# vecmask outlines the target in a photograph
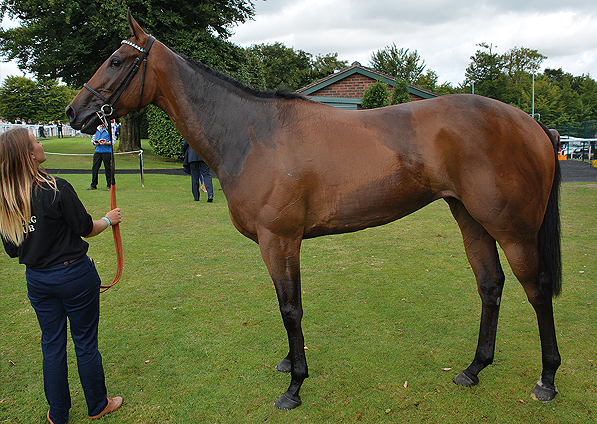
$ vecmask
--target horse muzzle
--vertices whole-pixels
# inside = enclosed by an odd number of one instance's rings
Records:
[[[66,108],[65,112],[70,122],[71,127],[84,133],[89,134],[94,134],[100,121],[94,111],[84,116],[79,116],[77,113],[75,108],[71,105]]]

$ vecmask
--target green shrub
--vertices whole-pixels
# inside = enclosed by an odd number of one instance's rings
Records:
[[[400,104],[410,102],[410,97],[407,83],[403,80],[397,80],[397,83],[394,87],[392,94],[390,104]]]
[[[365,109],[370,109],[382,107],[389,105],[388,90],[388,84],[387,84],[380,80],[378,80],[366,90],[363,95],[362,102],[361,106]]]
[[[148,125],[148,134],[149,142],[155,154],[159,156],[173,158],[183,158],[182,153],[183,137],[174,126],[166,114],[159,108],[153,105],[149,105],[146,110]]]

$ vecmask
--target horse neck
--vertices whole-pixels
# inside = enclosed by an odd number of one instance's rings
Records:
[[[250,148],[251,140],[248,129],[275,114],[272,99],[261,99],[251,95],[227,81],[207,71],[171,51],[173,64],[156,73],[159,91],[155,104],[166,112],[177,129],[197,154],[220,176],[224,174],[233,175],[237,173],[239,165]]]

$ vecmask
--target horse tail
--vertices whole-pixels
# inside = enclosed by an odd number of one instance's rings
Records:
[[[553,133],[540,123],[542,127],[551,140],[554,151],[555,163],[554,178],[544,218],[538,234],[539,253],[549,280],[551,281],[552,296],[555,297],[561,293],[562,285],[562,267],[561,254],[560,229],[559,195],[561,180],[561,171],[558,156],[559,142]]]

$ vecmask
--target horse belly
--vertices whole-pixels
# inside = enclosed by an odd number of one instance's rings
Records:
[[[318,188],[316,193],[311,198],[307,211],[304,239],[324,235],[358,231],[370,227],[382,225],[401,218],[425,206],[435,200],[437,196],[426,180],[417,178],[417,174],[403,170],[371,181],[362,181],[354,184],[344,190],[339,190],[333,186],[323,186]]]

